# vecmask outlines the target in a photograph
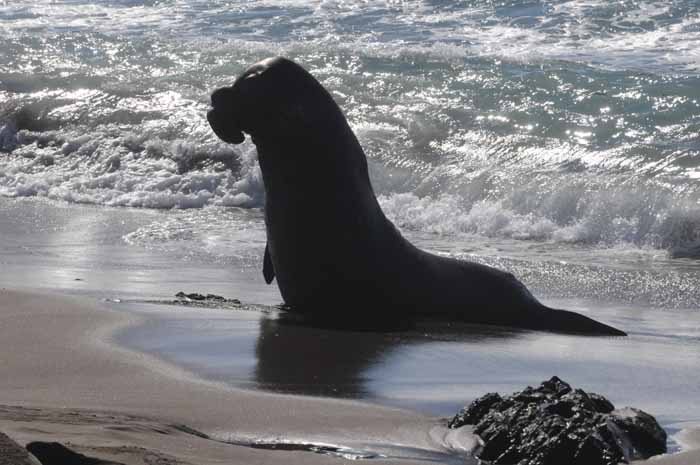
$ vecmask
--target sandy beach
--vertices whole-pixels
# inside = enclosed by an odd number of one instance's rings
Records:
[[[667,454],[649,460],[649,464],[700,465],[700,53],[700,4],[697,0],[410,2],[247,0],[0,0],[0,380],[0,465],[32,465],[26,446],[56,442],[107,465],[305,464],[346,462],[475,464],[471,429],[446,430],[446,419],[487,392],[508,395],[556,376],[572,387],[604,396],[618,409],[634,407],[652,415],[668,434]],[[500,288],[480,285],[481,273],[435,280],[417,279],[415,254],[399,246],[377,208],[411,244],[430,253],[511,272],[545,306],[572,311],[626,332],[627,337],[591,337],[431,320],[404,326],[404,308],[419,306],[431,314],[442,300],[476,321],[514,309]],[[337,103],[355,138],[325,114],[317,95],[299,91],[287,74],[249,107],[211,94],[234,83],[251,64],[275,55],[291,59],[309,72]],[[367,307],[397,319],[397,331],[364,331],[310,324],[278,308],[292,293],[311,296],[330,318],[350,318]],[[270,177],[265,147],[275,147],[282,175]],[[275,257],[292,250],[291,273]],[[203,305],[190,294],[217,296]],[[43,460],[42,465],[66,465],[66,460]]]
[[[53,293],[3,289],[0,293],[0,334],[3,378],[0,384],[0,430],[22,445],[34,441],[59,442],[82,454],[126,464],[317,463],[341,463],[350,458],[365,458],[377,463],[470,463],[474,461],[447,446],[443,420],[408,411],[351,401],[273,394],[236,389],[197,379],[187,372],[151,357],[118,347],[110,342],[111,335],[120,328],[143,323],[138,318],[111,310],[88,298],[77,298]],[[658,465],[698,465],[700,453],[690,449],[698,447],[699,431],[687,431],[680,435],[688,451],[651,460]],[[300,450],[265,450],[265,444],[306,443],[337,446],[322,453]],[[463,437],[459,445],[470,444]],[[250,446],[259,441],[258,449]]]
[[[222,463],[325,463],[344,460],[326,455],[309,452],[272,451],[232,445],[193,434],[190,428],[215,438],[231,441],[263,440],[330,442],[344,438],[343,447],[386,452],[397,444],[408,445],[407,450],[396,451],[396,459],[375,459],[379,463],[413,463],[405,451],[412,450],[418,464],[425,460],[452,461],[455,457],[431,439],[431,430],[439,428],[440,422],[411,412],[348,401],[268,394],[233,389],[195,379],[183,371],[152,358],[116,347],[109,343],[110,334],[118,328],[139,322],[85,300],[51,294],[4,290],[0,294],[0,340],[3,346],[2,371],[5,375],[0,385],[0,429],[22,445],[32,441],[57,441],[87,455],[129,464],[149,463],[145,457],[154,454],[165,463],[215,464]]]

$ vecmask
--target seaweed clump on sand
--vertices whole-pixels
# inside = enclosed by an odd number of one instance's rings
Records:
[[[535,388],[529,387],[504,398],[496,393],[488,393],[461,410],[449,423],[449,428],[458,428],[467,425],[474,425],[474,433],[479,436],[484,445],[475,453],[482,462],[495,465],[612,465],[643,459],[666,452],[666,433],[651,415],[634,408],[615,409],[614,405],[603,396],[573,388],[556,376]]]

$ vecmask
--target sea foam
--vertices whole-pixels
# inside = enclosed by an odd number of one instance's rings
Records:
[[[121,0],[106,4],[78,0],[49,6],[31,0],[18,0],[0,7],[4,27],[0,35],[0,195],[15,197],[35,196],[77,203],[167,209],[225,207],[262,208],[265,190],[252,143],[231,147],[216,140],[205,119],[212,89],[231,84],[246,66],[269,55],[284,54],[302,63],[326,86],[346,114],[368,156],[373,186],[387,215],[403,228],[446,236],[466,234],[523,241],[607,247],[624,245],[670,251],[680,256],[695,257],[698,251],[700,186],[699,144],[700,78],[697,53],[700,7],[692,1],[586,2],[533,3],[516,0],[495,3],[453,2],[449,3],[333,1],[158,1]]]

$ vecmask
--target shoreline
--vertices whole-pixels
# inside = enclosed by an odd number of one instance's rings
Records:
[[[63,296],[56,293],[4,290],[0,291],[0,339],[8,356],[2,360],[3,373],[13,373],[0,383],[0,429],[23,445],[33,440],[68,442],[83,454],[118,459],[99,448],[134,447],[162,451],[186,463],[207,464],[233,459],[237,463],[328,463],[329,455],[307,452],[290,453],[227,444],[188,433],[190,428],[216,439],[242,444],[257,441],[342,445],[352,450],[393,451],[392,459],[372,459],[381,463],[406,462],[425,463],[419,457],[451,459],[451,454],[432,440],[429,433],[438,424],[435,420],[413,412],[352,401],[284,395],[238,389],[198,379],[183,370],[155,358],[113,345],[109,338],[117,330],[140,322],[139,318],[100,306],[87,299]],[[391,445],[410,444],[414,459]],[[186,425],[185,430],[173,429],[172,424]],[[141,463],[132,457],[127,463]]]
[[[90,298],[67,296],[59,292],[2,289],[0,293],[0,339],[5,356],[2,362],[3,373],[12,373],[0,382],[0,430],[23,445],[35,440],[60,442],[83,454],[130,465],[144,463],[145,454],[156,454],[166,463],[214,464],[229,461],[236,463],[340,463],[349,458],[365,458],[380,463],[423,463],[427,461],[475,463],[441,441],[446,434],[438,419],[415,412],[356,401],[271,393],[242,389],[203,379],[156,357],[119,346],[112,340],[117,331],[143,323],[148,318],[107,308]],[[700,462],[700,428],[679,432],[687,449],[677,454],[653,458],[648,462],[660,465],[692,465]],[[286,451],[269,450],[286,443]]]

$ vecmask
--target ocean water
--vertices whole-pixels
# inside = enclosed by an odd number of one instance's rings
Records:
[[[635,268],[695,268],[693,262],[672,259],[700,257],[700,5],[694,1],[464,1],[460,2],[268,1],[12,1],[0,2],[0,196],[41,197],[68,202],[164,209],[188,209],[176,225],[155,223],[125,237],[134,244],[160,247],[186,240],[217,255],[248,253],[249,243],[260,244],[260,224],[246,228],[229,208],[260,209],[264,202],[264,190],[253,144],[231,147],[217,140],[204,119],[211,90],[231,82],[246,66],[269,55],[285,55],[301,62],[330,90],[346,114],[368,155],[373,184],[386,213],[398,226],[448,253],[487,255],[496,246],[496,255],[607,267],[621,265]],[[696,306],[697,296],[664,297],[662,301],[652,305]]]
[[[205,121],[209,92],[229,83],[248,65],[270,55],[285,55],[301,62],[332,92],[358,135],[370,160],[373,183],[388,216],[404,229],[446,236],[472,235],[531,243],[544,242],[570,247],[641,250],[643,255],[700,256],[700,15],[697,1],[410,1],[259,1],[169,0],[59,1],[13,0],[0,3],[0,196],[37,196],[71,202],[151,208],[262,207],[265,197],[253,146],[249,142],[238,148],[218,142]],[[137,237],[159,236],[159,231],[144,231]]]
[[[216,139],[205,120],[212,89],[232,83],[247,66],[270,55],[283,55],[302,63],[327,87],[344,111],[367,154],[372,182],[384,212],[417,245],[435,252],[490,264],[513,272],[544,301],[579,309],[630,331],[633,343],[606,342],[607,350],[624,361],[609,364],[596,388],[634,391],[635,374],[653,367],[654,378],[673,380],[666,391],[658,387],[631,399],[656,408],[664,392],[679,400],[667,414],[669,419],[700,421],[700,411],[682,412],[697,393],[687,372],[698,364],[700,277],[700,3],[694,0],[449,1],[171,0],[0,0],[0,248],[4,283],[22,284],[39,268],[43,284],[111,297],[164,298],[179,290],[213,292],[262,304],[279,302],[277,289],[262,284],[264,188],[253,144],[229,146]],[[476,356],[476,380],[447,374],[460,363],[460,352],[481,347],[452,334],[434,344],[404,344],[409,349],[388,351],[384,342],[375,344],[387,364],[365,363],[350,383],[363,384],[353,392],[396,401],[402,386],[421,386],[405,394],[407,405],[441,405],[436,385],[455,387],[448,403],[495,388],[518,389],[556,367],[582,381],[595,379],[595,364],[605,357],[576,358],[589,344],[537,337],[488,338],[497,355]],[[132,344],[236,384],[255,378],[253,349],[245,369],[227,366],[221,343],[207,352],[183,341],[164,323],[158,336],[124,337]],[[208,324],[190,324],[188,331],[202,344],[216,329],[216,316]],[[539,346],[575,358],[582,372],[542,355]],[[435,364],[431,382],[414,378],[413,364]],[[248,327],[269,330],[278,323],[226,323],[221,327]],[[505,375],[484,368],[511,360]],[[320,393],[308,386],[295,392]],[[675,353],[678,363],[663,366]],[[535,358],[542,363],[528,375]]]

